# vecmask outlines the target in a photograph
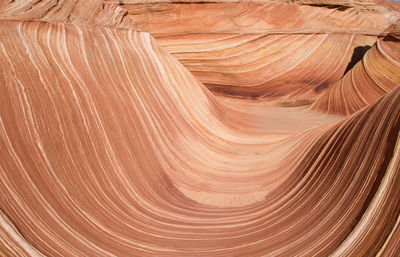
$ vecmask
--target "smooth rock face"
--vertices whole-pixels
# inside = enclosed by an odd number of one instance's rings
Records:
[[[155,3],[137,4],[133,1],[16,1],[0,2],[0,255],[11,256],[400,256],[400,250],[400,48],[398,14],[394,9],[368,2],[304,2],[288,4],[280,1],[252,3],[227,3],[187,4]]]

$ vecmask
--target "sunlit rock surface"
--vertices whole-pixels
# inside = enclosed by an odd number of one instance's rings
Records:
[[[0,2],[0,254],[7,256],[330,256],[400,256],[400,86],[400,45],[396,6],[365,1],[317,1],[289,3],[278,1],[242,3],[167,3],[127,1],[14,1]]]
[[[71,23],[79,25],[94,25],[112,27],[123,27],[130,28],[134,27],[134,22],[127,18],[127,11],[114,4],[110,4],[99,0],[88,0],[84,1],[76,0],[5,0],[0,2],[0,20],[13,20],[36,21],[41,21],[63,23]]]
[[[312,108],[320,111],[338,114],[351,114],[373,103],[382,96],[400,84],[400,31],[399,27],[400,21],[394,25],[389,27],[387,36],[383,38],[379,38],[376,43],[346,75],[334,85],[321,97],[313,104]]]
[[[350,8],[343,6],[338,7],[332,6],[317,7],[313,6],[289,4],[281,2],[268,3],[220,3],[174,4],[162,3],[158,4],[122,5],[128,12],[128,16],[135,20],[139,29],[150,32],[161,46],[179,60],[190,71],[213,92],[234,97],[257,98],[283,98],[287,100],[313,99],[341,78],[357,47],[370,46],[375,42],[378,35],[399,18],[398,13],[388,11],[381,6]]]

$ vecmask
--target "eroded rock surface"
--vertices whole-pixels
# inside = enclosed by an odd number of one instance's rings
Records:
[[[280,99],[290,101],[315,99],[319,94],[339,80],[343,75],[356,47],[363,46],[371,46],[379,35],[399,17],[397,13],[378,6],[360,6],[356,8],[344,8],[339,6],[321,7],[306,5],[289,4],[282,2],[256,3],[202,3],[182,4],[160,3],[151,5],[147,4],[128,4],[122,6],[135,21],[140,30],[150,32],[161,46],[176,58],[214,93],[236,97]]]
[[[138,3],[131,1],[14,1],[0,3],[0,254],[7,256],[330,256],[400,256],[400,186],[400,147],[399,26],[395,10],[369,2],[305,2],[288,4],[283,2],[204,4]],[[206,27],[199,17],[217,16]]]

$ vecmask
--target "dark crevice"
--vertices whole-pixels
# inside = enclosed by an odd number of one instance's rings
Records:
[[[126,16],[127,18],[128,12],[127,10],[122,16],[120,22],[118,23],[122,24],[125,18]]]
[[[319,7],[331,9],[335,9],[339,11],[344,11],[350,8],[352,8],[351,6],[336,4],[322,4],[306,3],[301,3],[299,4],[306,5],[314,7]]]
[[[384,41],[399,42],[400,40],[400,35],[390,34],[389,34],[382,40]]]
[[[343,75],[344,75],[355,66],[355,64],[359,62],[363,58],[366,53],[371,47],[372,46],[366,45],[364,46],[359,46],[355,48],[354,48],[351,60],[350,61],[347,66]]]

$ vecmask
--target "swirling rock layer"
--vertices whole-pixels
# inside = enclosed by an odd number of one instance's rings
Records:
[[[344,115],[351,114],[365,107],[374,102],[389,91],[396,87],[400,84],[400,42],[398,25],[391,27],[389,34],[383,38],[379,38],[373,48],[366,53],[360,62],[359,62],[348,73],[313,104],[312,108],[319,111]]]
[[[133,23],[124,23],[118,18],[123,8],[109,2],[112,20],[93,18],[91,10],[67,11],[76,18],[46,14],[40,7],[35,15],[20,2],[14,1],[1,6],[3,18],[0,23],[0,160],[0,254],[8,256],[333,256],[400,256],[400,187],[400,87],[395,84],[399,68],[395,65],[399,55],[397,26],[393,26],[385,38],[379,38],[377,42],[354,67],[344,66],[352,48],[371,42],[379,35],[362,33],[289,33],[260,36],[256,33],[230,32],[222,38],[222,33],[210,33],[195,37],[191,34],[158,36],[132,29],[144,23],[127,14]],[[230,82],[219,86],[237,90],[237,97],[231,98],[233,91],[223,90],[216,96],[187,69],[190,65],[168,53],[176,49],[172,42],[182,46],[194,40],[203,40],[197,47],[205,50],[212,62],[218,54],[245,67],[234,51],[245,59],[266,54],[268,58],[260,57],[259,66],[280,84],[265,83],[256,97],[264,100],[245,99],[247,86]],[[349,75],[356,82],[365,78],[365,73],[371,73],[376,83],[357,88],[361,95],[370,96],[371,86],[390,85],[385,91],[372,96],[362,109],[349,88],[341,98],[328,97],[337,87],[333,80],[345,81]],[[322,107],[316,111],[299,100],[318,98],[313,106],[337,106],[338,113]],[[318,91],[314,82],[295,83],[305,78],[331,82]],[[84,2],[59,2],[61,10],[70,4],[84,4]],[[277,59],[280,65],[272,65],[269,58]],[[371,23],[383,35],[384,29]],[[348,102],[358,106],[350,111]],[[338,70],[347,70],[342,79]],[[13,20],[11,13],[22,14]],[[32,9],[43,2],[34,2]],[[218,50],[209,50],[213,44]],[[262,8],[264,14],[271,14]]]
[[[84,1],[78,0],[12,0],[10,1],[2,1],[0,4],[0,20],[26,20],[30,21],[34,20],[61,23],[71,23],[81,25],[88,25],[127,28],[132,28],[135,26],[133,21],[126,17],[128,12],[117,5],[95,0],[88,0]]]
[[[378,8],[373,11],[361,8],[357,9],[338,7],[321,8],[274,2],[276,3],[230,3],[184,4],[122,5],[128,12],[128,16],[135,20],[139,29],[153,34],[161,46],[176,58],[213,92],[236,97],[255,98],[277,98],[286,101],[295,101],[301,99],[313,99],[341,78],[353,54],[356,47],[373,44],[380,33],[394,21],[398,14],[393,12],[384,12]]]

